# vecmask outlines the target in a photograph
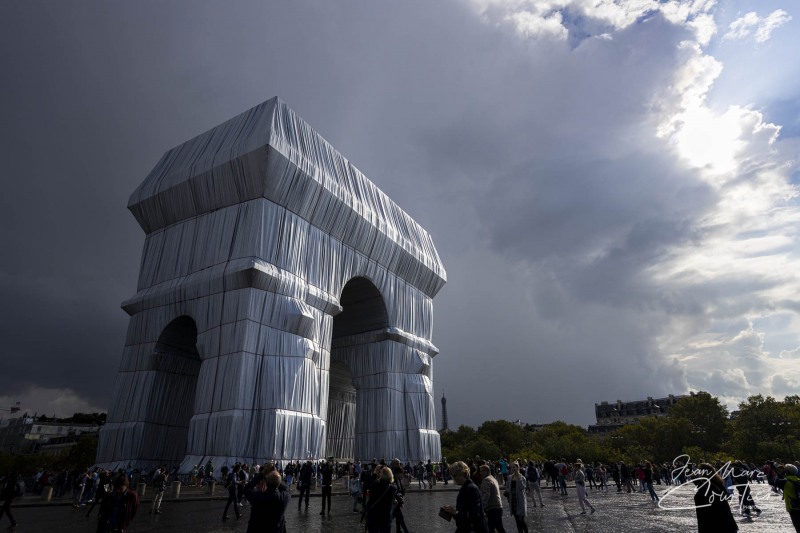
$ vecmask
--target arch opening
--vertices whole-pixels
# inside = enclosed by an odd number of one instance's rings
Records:
[[[369,428],[359,427],[363,422],[357,417],[359,393],[353,379],[353,365],[358,363],[354,359],[359,347],[369,340],[357,338],[358,336],[370,332],[385,331],[389,324],[388,313],[381,293],[370,280],[362,277],[355,277],[344,286],[340,300],[343,311],[333,318],[331,358],[329,377],[328,406],[326,430],[326,456],[332,456],[338,460],[355,460],[359,452],[356,448],[356,434],[366,432]]]
[[[340,301],[343,311],[334,318],[332,336],[334,340],[349,336],[387,328],[389,324],[388,315],[381,293],[370,280],[362,277],[356,277],[349,281],[343,289]]]
[[[171,464],[180,464],[187,450],[189,425],[194,412],[198,378],[202,361],[196,345],[197,341],[197,328],[193,318],[186,316],[181,316],[168,324],[160,335],[152,355],[153,382],[148,405],[148,420],[159,434],[159,438],[149,440],[151,449],[146,454],[155,462]]]

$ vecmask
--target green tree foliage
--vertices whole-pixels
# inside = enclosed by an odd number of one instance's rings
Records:
[[[690,432],[684,419],[659,417],[645,417],[637,424],[626,425],[612,433],[608,438],[609,445],[616,450],[621,458],[632,465],[644,459],[659,462],[670,462],[684,452],[684,448],[688,445]]]
[[[684,439],[684,446],[696,446],[707,452],[719,452],[728,434],[729,416],[727,409],[717,398],[706,392],[701,391],[681,399],[668,411],[668,418],[672,421],[678,421],[683,428],[680,432],[680,436]]]
[[[505,420],[497,420],[493,421],[486,421],[477,430],[478,435],[484,436],[495,443],[499,449],[500,455],[504,457],[508,457],[512,454],[529,446],[531,441],[531,434],[519,425]]]
[[[459,460],[464,460],[470,457],[468,448],[471,442],[475,441],[476,435],[476,431],[470,427],[462,424],[456,431],[450,431],[444,432],[440,435],[442,454],[450,463]]]
[[[97,453],[98,439],[98,434],[89,434],[81,436],[76,445],[71,448],[68,454],[57,461],[57,465],[68,468],[86,468],[94,464]]]
[[[600,460],[606,460],[606,454],[601,441],[590,438],[582,427],[565,423],[560,421],[546,425],[531,435],[533,449],[545,459],[557,459],[564,458],[570,462],[580,457],[584,462]]]
[[[737,458],[752,462],[760,462],[764,460],[780,458],[785,461],[795,461],[798,457],[798,438],[800,434],[800,396],[790,396],[780,402],[769,396],[756,395],[748,398],[746,402],[740,404],[740,412],[733,425],[732,449]]]

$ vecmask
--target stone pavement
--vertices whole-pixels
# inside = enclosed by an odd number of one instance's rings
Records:
[[[543,486],[544,507],[532,507],[529,502],[527,521],[531,532],[595,532],[678,533],[696,531],[696,515],[691,506],[691,485],[666,496],[665,486],[656,486],[657,491],[662,497],[661,507],[652,504],[646,494],[589,491],[589,498],[598,510],[594,515],[581,515],[573,488],[565,498]],[[220,493],[218,498],[201,497],[164,500],[161,515],[148,515],[149,499],[145,497],[131,529],[131,533],[163,531],[173,533],[245,532],[249,512],[245,505],[242,520],[233,519],[224,522],[220,519],[226,501]],[[28,496],[14,510],[19,523],[18,532],[54,533],[79,532],[94,533],[96,526],[96,508],[91,519],[85,519],[85,508],[74,510],[68,505],[49,504],[35,507],[36,500]],[[323,517],[319,515],[321,499],[312,496],[308,510],[298,512],[296,499],[292,498],[287,514],[288,532],[339,533],[363,531],[359,523],[359,514],[352,514],[352,501],[348,495],[334,495],[332,513]],[[412,488],[407,492],[404,513],[411,533],[453,533],[455,525],[438,517],[438,508],[445,503],[454,504],[457,490],[451,485],[446,488],[439,485],[432,491],[422,491]],[[753,485],[754,497],[764,513],[758,519],[739,518],[740,532],[790,533],[794,531],[781,499],[769,495],[769,486]],[[508,516],[506,503],[505,528],[510,533],[515,530],[514,521]]]

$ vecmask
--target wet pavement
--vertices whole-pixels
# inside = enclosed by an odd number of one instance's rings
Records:
[[[545,487],[541,488],[545,506],[532,507],[529,500],[527,522],[531,532],[599,532],[676,533],[696,531],[696,516],[692,504],[693,486],[689,485],[668,494],[663,486],[655,487],[662,500],[660,506],[654,505],[646,494],[589,491],[588,497],[598,511],[592,515],[582,515],[573,488],[565,498]],[[164,499],[160,515],[149,515],[149,498],[145,497],[131,528],[131,533],[162,531],[177,533],[245,532],[247,526],[248,506],[243,507],[243,519],[220,520],[226,500],[221,495],[213,499],[186,490],[183,497],[177,500]],[[85,517],[86,507],[76,511],[68,505],[55,503],[41,505],[34,497],[25,497],[14,509],[19,524],[17,532],[55,533],[68,532],[93,532],[96,528],[96,508],[90,520]],[[287,514],[288,532],[339,533],[363,531],[359,523],[360,515],[352,513],[352,499],[346,495],[333,495],[333,512],[320,517],[321,501],[317,494],[312,496],[308,510],[298,512],[296,498],[292,498]],[[411,533],[453,533],[455,525],[438,517],[440,505],[455,503],[456,491],[452,485],[446,488],[439,485],[432,491],[409,489],[403,511]],[[771,496],[768,485],[753,485],[753,496],[764,513],[757,519],[738,517],[738,510],[734,508],[741,532],[789,533],[794,531],[780,497]],[[507,531],[512,532],[516,529],[506,503],[504,524]],[[0,527],[5,527],[7,518],[3,518]]]

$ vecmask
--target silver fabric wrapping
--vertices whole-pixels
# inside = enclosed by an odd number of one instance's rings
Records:
[[[100,435],[97,462],[110,467],[176,465],[184,472],[211,459],[216,466],[242,461],[315,459],[329,455],[342,459],[398,458],[415,461],[440,458],[433,400],[431,360],[438,350],[432,343],[432,299],[447,279],[430,235],[276,97],[167,152],[130,198],[129,207],[146,234],[137,293],[122,305],[131,317],[108,420]]]

